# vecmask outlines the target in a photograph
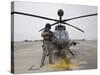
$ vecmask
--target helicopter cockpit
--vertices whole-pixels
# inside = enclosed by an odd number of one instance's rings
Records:
[[[55,25],[55,31],[54,32],[55,36],[57,39],[56,43],[57,43],[58,46],[67,46],[65,45],[68,44],[69,40],[68,30],[67,32],[65,26],[61,25],[57,25],[56,27]],[[66,48],[67,47],[65,47],[65,48]]]

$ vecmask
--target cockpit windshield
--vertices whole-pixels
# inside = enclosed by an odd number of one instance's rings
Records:
[[[61,31],[55,30],[54,35],[55,33],[56,38],[61,39],[69,40],[69,36],[67,31],[63,30]]]

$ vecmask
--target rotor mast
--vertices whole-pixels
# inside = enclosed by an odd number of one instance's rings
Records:
[[[62,17],[64,14],[63,10],[61,9],[59,9],[58,11],[59,21],[60,26],[62,22]]]

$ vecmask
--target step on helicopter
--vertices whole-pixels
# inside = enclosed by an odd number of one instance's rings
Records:
[[[55,31],[53,32],[55,35],[56,40],[54,42],[56,46],[56,50],[59,52],[56,52],[60,54],[57,54],[63,58],[65,58],[65,56],[66,56],[64,51],[62,50],[67,49],[68,50],[70,54],[74,56],[75,55],[70,49],[71,46],[78,44],[79,43],[75,41],[71,41],[69,38],[69,36],[68,31],[67,31],[65,26],[64,25],[70,26],[78,30],[83,33],[84,33],[84,30],[81,29],[75,26],[68,23],[67,24],[68,21],[77,19],[82,18],[94,16],[98,15],[97,14],[97,13],[85,15],[71,18],[67,19],[62,19],[63,15],[64,15],[64,11],[61,9],[59,9],[57,15],[58,13],[59,19],[59,20],[46,17],[35,15],[26,13],[20,12],[15,11],[11,12],[11,15],[16,14],[23,15],[27,16],[34,17],[46,20],[54,21],[56,23],[50,24],[51,28],[53,26],[55,26]],[[48,55],[46,54],[45,53],[42,59],[41,66],[44,64],[45,57]],[[41,31],[46,29],[44,28],[40,29],[42,30],[38,30]],[[46,44],[43,44],[44,47],[47,47]],[[49,59],[51,60],[50,57]]]

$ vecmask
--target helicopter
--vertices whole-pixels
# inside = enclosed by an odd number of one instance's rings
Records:
[[[75,26],[68,23],[67,24],[68,21],[77,19],[82,18],[93,16],[96,16],[97,14],[97,13],[85,15],[71,18],[67,19],[62,19],[63,15],[64,15],[64,11],[61,9],[59,9],[57,13],[59,17],[59,20],[46,17],[35,15],[26,13],[20,12],[15,11],[11,12],[11,15],[16,14],[23,15],[27,16],[34,17],[46,20],[54,21],[56,23],[50,24],[51,28],[53,26],[55,26],[55,31],[53,32],[55,36],[55,38],[56,38],[54,42],[56,46],[56,48],[59,54],[62,58],[65,57],[65,52],[63,52],[63,49],[67,49],[70,53],[70,54],[74,56],[75,55],[70,49],[71,46],[74,45],[78,44],[78,42],[72,41],[69,39],[69,36],[68,31],[67,31],[65,26],[64,25],[70,26],[78,30],[83,33],[84,33],[84,30],[81,29]],[[43,29],[39,30],[39,32],[45,30],[45,28],[41,28]],[[44,58],[46,57],[45,55]],[[44,62],[44,59],[43,60]]]

